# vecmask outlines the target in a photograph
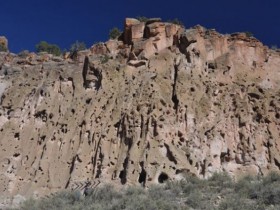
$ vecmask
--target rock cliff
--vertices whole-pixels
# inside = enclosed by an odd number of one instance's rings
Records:
[[[225,35],[197,26],[187,30],[177,24],[164,23],[156,17],[144,23],[134,19],[126,19],[124,33],[119,39],[97,44],[85,51],[78,52],[76,59],[56,57],[46,54],[15,55],[10,53],[0,53],[0,168],[0,191],[2,196],[31,195],[44,195],[67,188],[71,189],[91,187],[107,182],[119,185],[137,185],[148,186],[155,183],[162,183],[167,180],[178,180],[189,174],[204,178],[211,176],[215,172],[226,171],[235,178],[243,174],[264,175],[273,170],[280,171],[280,53],[265,46],[258,40],[243,33]]]

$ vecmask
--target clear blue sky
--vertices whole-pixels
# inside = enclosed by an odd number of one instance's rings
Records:
[[[224,33],[231,33],[239,31],[248,31],[253,32],[254,36],[269,46],[274,45],[280,46],[280,0],[215,0],[143,0],[139,1],[119,0],[0,0],[0,35],[6,36],[9,41],[9,47],[12,52],[18,52],[26,49],[33,52],[37,43],[42,40],[46,41],[53,44],[58,44],[62,49],[67,48],[76,40],[83,41],[90,47],[95,42],[108,40],[108,31],[115,26],[123,29],[123,22],[125,17],[134,17],[138,16],[155,17],[160,17],[164,20],[177,18],[184,22],[186,28],[199,24],[209,28],[214,28],[218,31]]]

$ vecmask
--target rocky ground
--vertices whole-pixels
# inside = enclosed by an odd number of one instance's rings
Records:
[[[104,184],[149,186],[155,183],[162,183],[168,180],[179,180],[190,174],[203,178],[208,178],[215,172],[225,171],[237,178],[245,174],[264,175],[273,170],[279,171],[280,167],[280,53],[265,46],[261,42],[245,33],[226,35],[198,26],[188,29],[175,24],[161,22],[160,19],[151,19],[145,23],[134,19],[126,19],[124,33],[119,39],[97,44],[87,50],[79,52],[74,56],[57,57],[47,54],[24,53],[19,55],[6,52],[0,54],[0,187],[3,205],[17,202],[25,197],[46,195],[64,189],[81,189]]]

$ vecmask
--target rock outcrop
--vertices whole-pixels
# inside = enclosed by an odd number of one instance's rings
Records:
[[[162,183],[168,180],[179,180],[190,174],[206,179],[215,172],[225,171],[235,177],[245,174],[263,175],[272,170],[280,171],[280,53],[270,49],[254,38],[242,33],[223,35],[199,26],[185,30],[180,26],[153,20],[143,23],[133,19],[126,19],[123,40],[111,40],[105,43],[101,43],[78,55],[82,60],[56,59],[50,55],[39,55],[33,54],[24,58],[7,53],[0,55],[0,94],[1,98],[0,119],[0,159],[1,165],[0,186],[1,196],[44,195],[67,188],[77,188],[82,189],[86,186],[94,186],[107,182],[119,185],[137,185],[148,186],[155,183]]]
[[[161,22],[161,19],[156,18],[148,20],[146,23],[131,18],[127,18],[125,22],[124,43],[132,46],[131,54],[129,59],[138,60],[147,60],[156,53],[162,50],[174,45],[178,39],[179,34],[184,30],[178,25],[170,23],[165,23]]]

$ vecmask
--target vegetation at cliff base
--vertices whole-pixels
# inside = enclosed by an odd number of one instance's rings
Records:
[[[39,200],[28,200],[22,204],[19,209],[24,210],[43,210],[47,209],[58,210],[62,209],[77,210],[79,209],[88,210],[180,210],[194,209],[199,210],[272,210],[280,209],[280,176],[274,172],[265,177],[253,177],[247,176],[235,182],[226,174],[216,174],[207,180],[203,180],[193,177],[187,177],[185,180],[176,182],[166,182],[161,185],[155,185],[146,190],[140,187],[129,187],[122,190],[116,189],[109,185],[87,191],[86,196],[79,191],[66,192],[61,192],[50,197]]]

